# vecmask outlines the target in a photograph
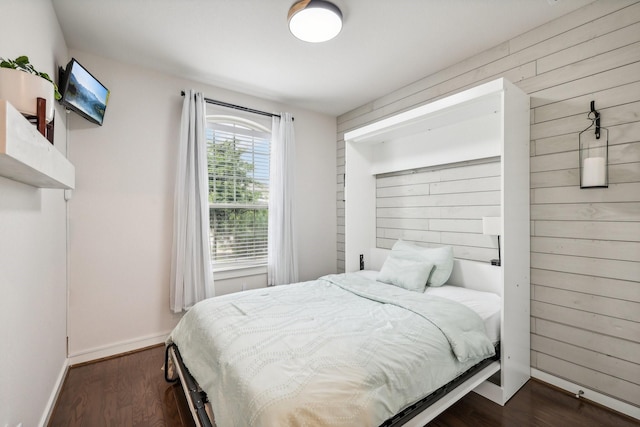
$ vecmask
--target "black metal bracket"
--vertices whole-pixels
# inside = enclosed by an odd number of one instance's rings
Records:
[[[590,106],[590,110],[589,117],[594,121],[595,127],[595,135],[596,139],[600,139],[600,114],[595,108],[595,102],[596,101],[592,100]],[[591,117],[591,114],[593,114],[593,117]]]
[[[175,343],[171,343],[166,347],[165,354],[165,380],[168,382],[175,382],[181,379],[179,375],[173,380],[167,377],[169,352],[172,348],[175,356],[173,359],[178,366],[177,367],[183,375],[184,382],[183,387],[187,401],[193,406],[195,413],[191,411],[197,419],[196,425],[203,427],[213,427],[214,423],[212,423],[206,410],[206,404],[208,400],[206,393],[201,390],[193,377],[185,366],[178,348]]]

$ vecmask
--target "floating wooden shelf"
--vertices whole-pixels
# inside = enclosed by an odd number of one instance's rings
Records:
[[[40,188],[50,188],[73,189],[75,185],[75,168],[31,123],[8,102],[0,99],[0,176]]]

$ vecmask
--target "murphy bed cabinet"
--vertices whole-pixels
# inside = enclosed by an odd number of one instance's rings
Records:
[[[529,96],[505,79],[498,79],[369,124],[345,133],[345,272],[357,271],[360,266],[359,254],[364,254],[365,260],[376,245],[376,175],[489,158],[499,158],[501,173],[501,211],[502,233],[500,237],[502,265],[494,267],[500,269],[499,279],[502,286],[501,350],[500,371],[491,380],[482,382],[474,391],[502,405],[530,378],[530,244],[529,187]]]

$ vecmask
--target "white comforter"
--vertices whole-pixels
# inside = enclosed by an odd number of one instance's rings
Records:
[[[177,344],[186,365],[210,399],[218,427],[245,426],[377,426],[404,408],[445,384],[481,360],[492,355],[494,350],[479,316],[461,304],[383,284],[355,275],[328,275],[318,280],[222,296],[203,301],[188,311],[168,338]]]

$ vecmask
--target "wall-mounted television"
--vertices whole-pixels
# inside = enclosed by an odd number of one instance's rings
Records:
[[[60,101],[64,106],[80,115],[91,122],[102,125],[106,108],[108,102],[110,91],[103,85],[73,57],[63,72],[60,87],[62,97]]]

